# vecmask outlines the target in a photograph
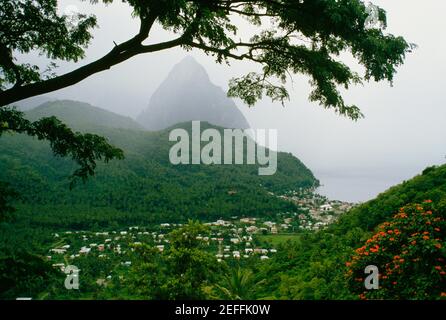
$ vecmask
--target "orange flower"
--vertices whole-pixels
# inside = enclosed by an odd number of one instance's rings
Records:
[[[395,240],[395,239],[393,237],[388,240],[393,241]]]
[[[402,263],[406,260],[403,259],[400,259],[399,262]]]
[[[432,203],[432,200],[425,200],[424,203]]]
[[[446,297],[446,292],[441,292],[440,296],[442,297]]]
[[[412,245],[415,245],[417,243],[415,239],[414,241],[411,242]]]
[[[429,236],[423,236],[424,241],[425,240],[429,240]]]
[[[440,232],[440,228],[434,228],[435,231]]]
[[[440,266],[435,266],[435,269],[439,271],[441,271],[442,267]]]
[[[443,246],[439,243],[435,244],[435,247],[439,249],[443,248],[441,247]]]
[[[395,281],[391,283],[394,285],[396,285],[398,283]]]
[[[351,262],[346,262],[346,266],[349,267],[351,266]]]

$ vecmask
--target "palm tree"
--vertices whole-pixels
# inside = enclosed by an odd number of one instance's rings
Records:
[[[243,269],[238,267],[236,268],[232,268],[230,273],[225,276],[222,285],[216,285],[218,293],[218,297],[223,299],[236,300],[249,300],[254,299],[256,290],[258,287],[262,285],[265,280],[256,281],[251,270]]]

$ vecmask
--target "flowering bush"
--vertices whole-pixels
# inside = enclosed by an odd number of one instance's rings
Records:
[[[348,283],[352,292],[357,293],[361,299],[446,299],[446,260],[445,241],[446,223],[444,210],[436,210],[432,201],[428,200],[421,204],[409,205],[403,208],[389,221],[378,226],[377,231],[362,247],[358,248],[350,261],[346,263]],[[368,276],[364,272],[367,265],[376,265],[379,270],[379,290],[365,290],[364,280]]]

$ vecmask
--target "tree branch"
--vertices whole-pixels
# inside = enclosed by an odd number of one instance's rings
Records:
[[[23,99],[61,89],[75,84],[96,73],[109,69],[113,66],[130,58],[141,53],[148,52],[152,52],[165,49],[179,44],[179,39],[174,40],[147,46],[141,44],[148,36],[151,28],[156,20],[156,15],[141,19],[141,25],[138,34],[124,43],[115,46],[108,54],[97,60],[68,73],[50,79],[21,86],[17,84],[11,88],[0,92],[0,106],[4,106]]]

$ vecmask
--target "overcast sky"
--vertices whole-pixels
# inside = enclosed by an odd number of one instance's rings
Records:
[[[350,89],[344,96],[347,103],[359,105],[366,118],[354,123],[307,101],[309,90],[308,79],[296,75],[290,88],[291,100],[285,108],[266,99],[251,109],[239,102],[239,106],[253,128],[275,128],[279,130],[279,149],[294,153],[323,180],[340,179],[347,183],[349,176],[359,179],[363,177],[371,180],[362,181],[364,191],[352,200],[364,200],[391,185],[416,174],[428,165],[444,163],[446,152],[446,108],[445,87],[446,64],[444,60],[446,45],[444,39],[446,2],[439,0],[416,1],[412,0],[372,1],[387,10],[389,26],[387,31],[404,37],[419,46],[414,53],[408,55],[405,65],[399,68],[393,87],[386,83],[370,83]],[[215,64],[212,58],[195,51],[189,52],[176,48],[171,50],[139,56],[114,67],[110,70],[93,76],[74,86],[51,94],[55,97],[79,100],[122,114],[134,117],[147,107],[150,97],[174,65],[187,55],[191,55],[206,68],[212,81],[226,90],[228,79],[259,69],[255,65],[245,62],[235,62],[228,66]],[[64,0],[60,2],[60,10],[69,10],[73,4],[82,12],[91,12],[97,15],[100,28],[94,31],[95,38],[87,52],[87,58],[82,63],[99,58],[112,48],[114,42],[123,42],[138,31],[138,21],[131,18],[131,9],[119,1],[111,6],[94,5],[76,0]],[[156,27],[152,35],[152,42],[165,40],[172,36]],[[69,71],[77,65],[66,63],[61,65],[59,72]],[[336,189],[342,188],[333,183],[331,193],[344,197]],[[250,33],[254,30],[247,29],[241,31]]]

